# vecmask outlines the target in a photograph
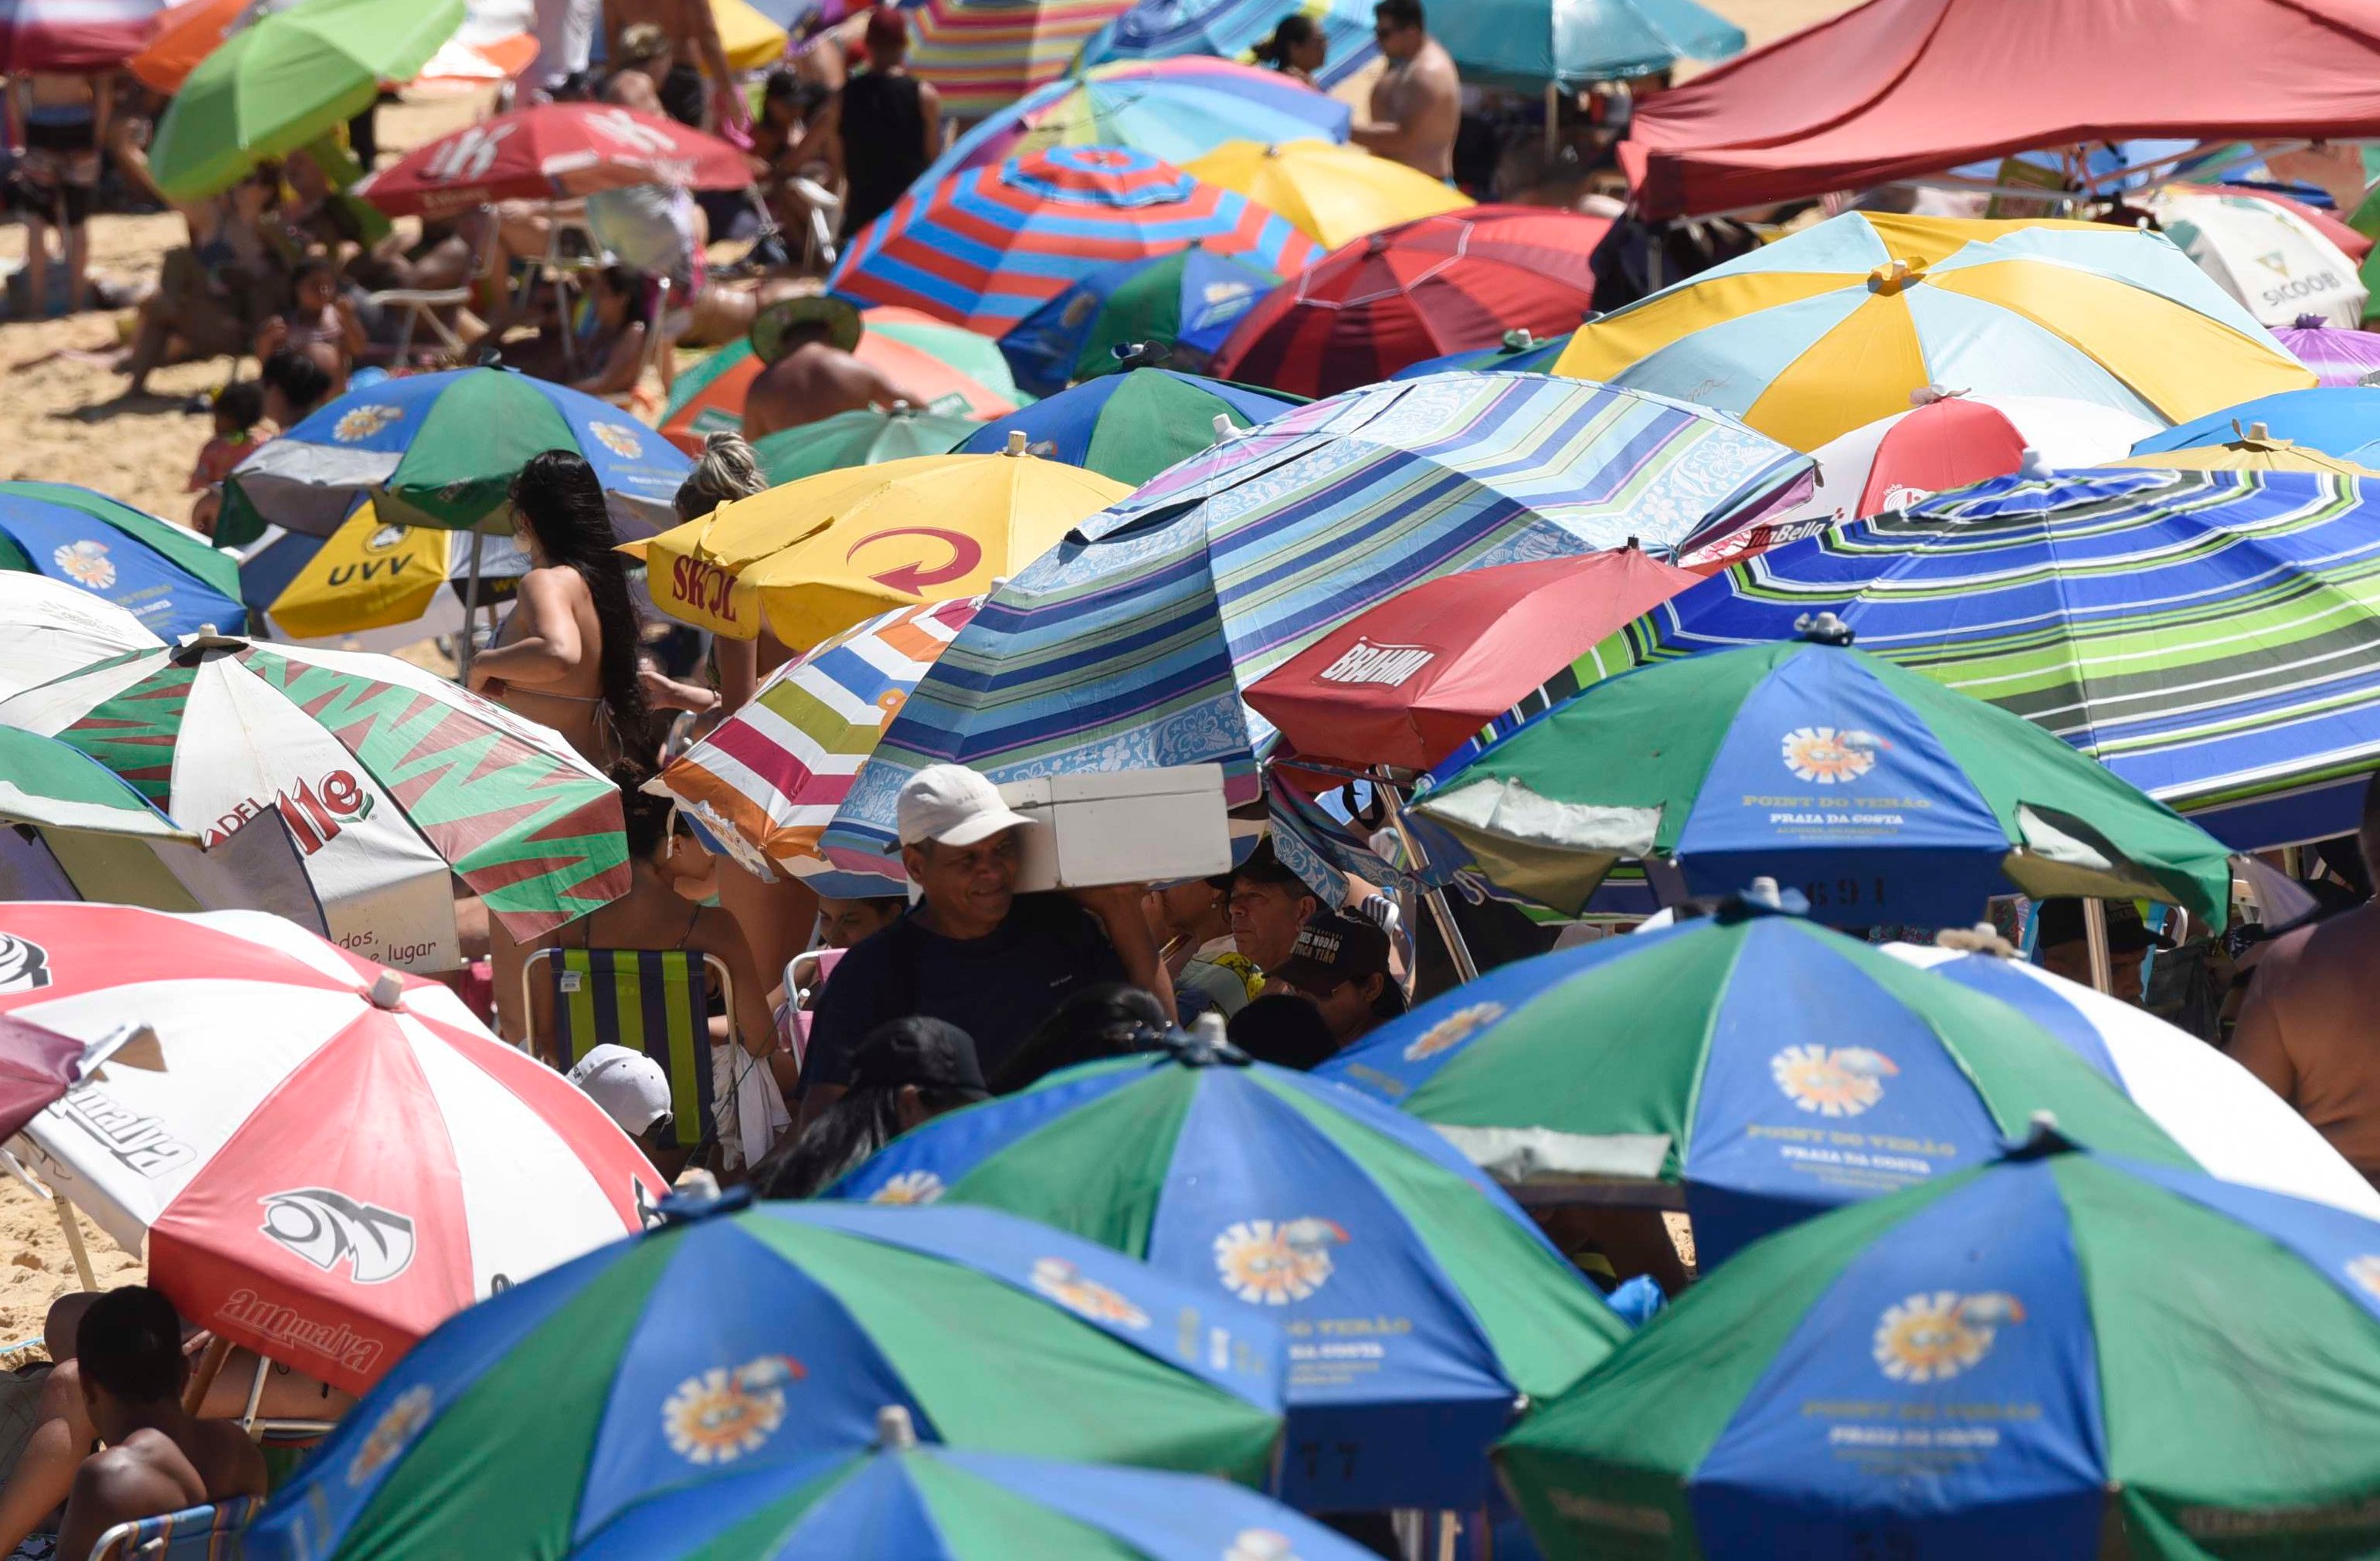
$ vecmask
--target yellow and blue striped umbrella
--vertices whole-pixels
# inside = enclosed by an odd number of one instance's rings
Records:
[[[1681,283],[1578,330],[1554,372],[1684,398],[1738,415],[1755,429],[1805,452],[1871,421],[1909,409],[1911,393],[1936,383],[1974,393],[2079,398],[2170,426],[2258,394],[2313,384],[2309,371],[2168,240],[2145,232],[2073,222],[2006,223],[1850,212]]]

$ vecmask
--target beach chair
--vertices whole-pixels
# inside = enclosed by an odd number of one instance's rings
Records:
[[[243,1497],[215,1506],[203,1506],[139,1521],[119,1524],[103,1532],[91,1552],[87,1561],[231,1561],[239,1555],[241,1533],[265,1504],[257,1497]],[[61,1561],[84,1561],[80,1558],[61,1557]]]

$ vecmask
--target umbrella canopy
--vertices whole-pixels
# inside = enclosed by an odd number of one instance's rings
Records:
[[[1550,335],[1574,326],[1590,306],[1595,284],[1589,258],[1610,224],[1604,219],[1535,208],[1483,206],[1423,218],[1349,242],[1283,283],[1240,322],[1215,359],[1214,373],[1308,396],[1327,395],[1378,381],[1420,359],[1493,345],[1515,327]]]
[[[25,571],[76,588],[94,599],[93,611],[110,603],[128,613],[152,637],[241,624],[237,563],[193,533],[85,488],[49,482],[0,481],[0,571]],[[20,672],[13,681],[30,681]]]
[[[299,844],[334,938],[345,947],[407,969],[444,970],[459,966],[450,875],[459,875],[517,939],[529,940],[621,895],[630,884],[617,788],[552,732],[397,659],[260,644],[226,636],[193,636],[168,647],[123,655],[0,702],[0,723],[56,738],[108,766],[167,815],[212,841],[260,812],[277,809]]]
[[[80,1078],[84,1043],[17,1018],[0,1016],[0,1143],[11,1138],[49,1106],[64,1096]]]
[[[1641,659],[1768,642],[1790,635],[1800,616],[1831,611],[1855,630],[1862,648],[2028,718],[2237,849],[2251,850],[2352,831],[2366,775],[2380,759],[2380,625],[2367,606],[2380,540],[2362,480],[2309,474],[2138,470],[1997,479],[1777,548],[1664,603],[1629,632]]]
[[[369,175],[351,191],[391,215],[448,216],[504,200],[569,200],[609,189],[652,183],[700,189],[741,189],[753,180],[744,154],[727,142],[662,116],[612,105],[565,103],[546,104],[484,118],[410,151],[399,160]]]
[[[2290,325],[2300,315],[2313,314],[2333,326],[2353,329],[2362,321],[2368,294],[2358,277],[2357,262],[2312,223],[2284,206],[2242,194],[2203,189],[2168,188],[2147,200],[2146,207],[2168,237],[2265,326]]]
[[[427,1332],[472,1302],[639,1228],[639,1213],[667,1191],[638,1149],[591,1100],[557,1073],[487,1033],[443,986],[391,972],[260,912],[175,916],[119,905],[0,904],[0,938],[14,961],[0,1012],[92,1044],[136,1024],[155,1032],[155,1055],[110,1062],[26,1128],[31,1168],[130,1251],[148,1250],[150,1281],[216,1334],[360,1394]]]
[[[810,1467],[821,1454],[867,1448],[883,1406],[905,1408],[921,1437],[957,1447],[1223,1473],[1251,1484],[1264,1478],[1279,1434],[1284,1340],[1262,1313],[1210,1297],[1087,1240],[987,1209],[860,1209],[785,1201],[752,1204],[740,1193],[525,1283],[455,1319],[403,1361],[279,1496],[247,1541],[325,1558],[386,1555],[577,1555],[650,1499],[738,1490],[747,1479]]]
[[[887,410],[872,407],[841,413],[819,421],[771,433],[753,444],[763,474],[771,487],[832,471],[953,452],[985,425],[975,418],[918,411],[903,402]]]
[[[126,651],[157,648],[163,642],[130,611],[96,596],[80,586],[35,575],[0,573],[0,623],[7,624],[11,642],[5,662],[0,662],[0,699]]]
[[[1375,1031],[1318,1071],[1432,1123],[1475,1159],[1510,1180],[1682,1183],[1703,1273],[1725,1263],[1748,1241],[1824,1211],[1968,1168],[1993,1156],[2003,1139],[2045,1109],[2091,1143],[2173,1165],[2190,1165],[2188,1155],[2124,1090],[2104,1057],[2001,999],[1905,964],[1858,940],[1740,899],[1712,916],[1506,964]]]
[[[2215,446],[2243,437],[2252,427],[2264,426],[2267,439],[2280,439],[2356,464],[2380,467],[2380,387],[2357,386],[2296,390],[2259,397],[2225,407],[2140,441],[2131,447],[2136,455]]]
[[[1110,264],[1170,252],[1196,242],[1216,254],[1237,255],[1284,276],[1301,269],[1319,251],[1288,221],[1231,191],[1204,183],[1148,154],[1111,147],[1058,147],[910,190],[844,254],[829,280],[830,288],[864,304],[901,304],[998,337],[1081,277]]]
[[[1372,10],[1360,0],[1141,0],[1098,32],[1085,46],[1083,59],[1093,64],[1127,60],[1166,59],[1210,55],[1254,64],[1254,47],[1269,39],[1281,20],[1293,14],[1305,15],[1319,24],[1328,54],[1314,80],[1328,92],[1378,57]]]
[[[1255,749],[1269,732],[1245,711],[1239,691],[1358,611],[1426,581],[1480,566],[1570,556],[1622,544],[1633,534],[1662,552],[1795,497],[1807,460],[1702,408],[1572,381],[1520,375],[1451,375],[1365,390],[1288,412],[1174,467],[1002,586],[897,717],[870,766],[871,781],[839,816],[827,845],[880,853],[901,777],[929,762],[967,762],[998,778],[1216,761],[1234,802],[1255,798]]]
[[[240,576],[245,601],[265,634],[277,640],[326,643],[336,647],[385,652],[465,630],[467,596],[482,611],[510,602],[531,563],[511,537],[479,538],[445,529],[383,523],[367,501],[327,539],[273,528],[240,558]],[[476,596],[470,584],[475,541],[479,551]]]
[[[1181,165],[1233,139],[1254,135],[1279,141],[1345,141],[1352,112],[1345,104],[1285,74],[1217,58],[1188,56],[1162,61],[1102,64],[1047,85],[997,112],[959,139],[918,180],[921,186],[964,169],[989,165],[1057,146],[1110,146],[1130,148]]]
[[[114,69],[141,49],[166,0],[6,0],[0,4],[0,72],[12,76],[35,72],[95,72]]]
[[[1475,202],[1449,186],[1390,159],[1376,157],[1362,148],[1318,141],[1269,142],[1249,138],[1244,129],[1238,139],[1228,140],[1184,166],[1184,172],[1237,191],[1287,218],[1326,248],[1335,249],[1366,235],[1417,219],[1471,207]]]
[[[630,415],[575,390],[502,369],[478,368],[387,380],[351,393],[322,407],[245,459],[227,479],[220,545],[241,545],[256,538],[265,522],[316,536],[332,536],[347,522],[359,498],[370,497],[383,523],[509,532],[509,484],[530,457],[550,449],[572,450],[588,459],[604,490],[614,524],[625,537],[646,535],[674,521],[674,494],[691,466],[687,457]]]
[[[72,744],[19,729],[0,724],[0,819],[8,823],[192,842],[199,838],[166,817],[127,780]]]
[[[747,701],[668,766],[655,783],[703,822],[737,860],[757,870],[768,865],[811,877],[827,869],[819,841],[891,719],[929,668],[981,606],[980,597],[898,608],[841,634],[777,670]],[[886,894],[902,892],[890,864],[880,859],[877,877],[887,880]]]
[[[2218,1555],[2351,1553],[2380,1539],[2367,1509],[2380,1477],[2380,1225],[2354,1216],[2194,1175],[2073,1151],[2047,1133],[2003,1163],[1811,1222],[1755,1249],[1688,1293],[1570,1396],[1544,1408],[1498,1450],[1499,1463],[1533,1529],[1552,1554],[1599,1554],[1658,1531],[1670,1556],[1840,1552],[1880,1533],[1911,1555],[2135,1555],[2185,1561]]]
[[[1171,254],[1102,268],[1081,278],[1008,331],[999,344],[1022,385],[1038,395],[1054,395],[1069,383],[1119,371],[1119,352],[1145,343],[1168,348],[1167,361],[1191,370],[1204,368],[1241,318],[1281,281],[1275,273],[1245,260],[1218,256],[1196,245]]]
[[[2314,371],[2321,388],[2350,387],[2361,384],[2366,377],[2380,371],[2380,335],[2358,330],[2326,327],[2317,316],[2301,315],[2289,325],[2274,327],[2274,335],[2289,353]]]
[[[2289,472],[2326,474],[2353,478],[2380,478],[2380,470],[2332,456],[2318,450],[2271,438],[2263,425],[2253,425],[2245,436],[2214,445],[2130,456],[2104,463],[2107,466],[2199,471]]]
[[[218,48],[232,31],[261,8],[259,0],[185,0],[154,17],[142,44],[127,59],[127,67],[142,84],[164,95],[176,92],[199,62]]]
[[[2219,928],[2228,918],[2229,853],[2223,844],[2031,721],[1848,646],[1849,633],[1822,620],[1810,637],[1660,663],[1592,685],[1491,747],[1415,805],[1417,811],[1455,835],[1500,885],[1575,914],[1618,859],[1663,860],[1678,868],[1687,892],[1709,896],[1766,875],[1801,889],[1818,918],[1838,925],[1966,926],[1998,895],[2140,897],[2179,904]]]
[[[1431,22],[1431,34],[1446,47],[1464,81],[1523,91],[1541,91],[1549,85],[1571,91],[1598,80],[1668,72],[1682,58],[1720,61],[1742,52],[1746,41],[1743,30],[1694,0],[1486,0],[1449,9]]]
[[[258,163],[297,151],[371,104],[383,80],[408,80],[461,25],[466,0],[425,0],[392,7],[379,0],[301,0],[300,4],[259,18],[234,32],[193,68],[159,120],[150,155],[151,174],[164,194],[176,200],[200,200],[227,188]]]
[[[830,1195],[862,1201],[986,1204],[1044,1221],[1140,1258],[1219,1303],[1235,1299],[1266,1307],[1297,1338],[1349,1316],[1371,1317],[1378,1348],[1356,1371],[1330,1350],[1293,1351],[1288,1378],[1289,1445],[1330,1448],[1327,1458],[1290,1458],[1281,1494],[1305,1510],[1475,1507],[1488,1495],[1487,1446],[1510,1423],[1519,1402],[1558,1394],[1611,1351],[1626,1328],[1515,1205],[1426,1126],[1351,1093],[1210,1044],[1181,1039],[1166,1050],[1061,1071],[1026,1092],[906,1133],[839,1183]]]
[[[988,337],[907,309],[886,307],[865,310],[864,330],[853,354],[880,371],[912,398],[911,405],[936,415],[981,419],[997,417],[1033,399],[1018,390],[998,345]],[[747,391],[763,368],[747,339],[738,339],[677,376],[661,424],[661,434],[689,454],[698,454],[710,432],[739,431]]]
[[[1091,34],[1129,6],[1130,0],[926,0],[908,11],[915,43],[908,56],[909,68],[941,93],[943,112],[963,122],[979,119],[1003,110],[1026,93],[1063,75]]]
[[[1246,689],[1247,703],[1305,756],[1357,766],[1385,765],[1426,772],[1627,623],[1700,579],[1633,548],[1564,559],[1479,568],[1420,585],[1346,621]]]
[[[1548,372],[1569,344],[1570,332],[1547,339],[1524,327],[1506,331],[1502,338],[1491,346],[1456,352],[1408,365],[1389,377],[1395,381],[1450,371],[1508,372]]]
[[[1178,462],[1210,447],[1218,437],[1218,418],[1231,429],[1244,430],[1275,417],[1298,404],[1293,400],[1220,381],[1152,367],[1088,381],[976,430],[959,448],[967,454],[992,454],[1004,446],[1010,433],[1022,430],[1033,454],[1084,467],[1132,489]]]
[[[730,637],[755,638],[764,623],[779,642],[799,651],[890,608],[982,594],[995,578],[1013,574],[1049,549],[1084,518],[1129,493],[1129,489],[1090,472],[1027,454],[1017,440],[1001,454],[922,457],[823,474],[735,502],[629,550],[644,560],[655,604],[670,614]]]
[[[1798,448],[1813,449],[1862,425],[1906,409],[1911,393],[1939,383],[1987,394],[2053,395],[2084,400],[2162,424],[2199,417],[2240,396],[2308,385],[2312,375],[2173,245],[2157,235],[2076,222],[2002,223],[1849,212],[1712,269],[1579,329],[1556,371],[1703,400]]]

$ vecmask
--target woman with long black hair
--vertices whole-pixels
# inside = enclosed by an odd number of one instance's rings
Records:
[[[469,686],[564,736],[601,769],[625,764],[641,773],[652,769],[655,755],[650,708],[639,673],[640,623],[600,482],[587,461],[576,453],[558,449],[539,454],[525,464],[510,489],[516,539],[532,563],[493,646],[474,659]]]

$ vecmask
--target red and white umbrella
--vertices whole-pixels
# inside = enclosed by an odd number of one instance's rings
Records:
[[[95,903],[0,903],[0,1013],[89,1044],[145,1025],[157,1044],[121,1051],[30,1121],[18,1141],[29,1165],[58,1195],[83,1208],[128,1251],[147,1251],[150,1278],[187,1317],[225,1337],[358,1394],[444,1318],[495,1291],[636,1230],[666,1187],[646,1159],[595,1103],[554,1071],[488,1034],[445,987],[357,958],[281,919],[252,911],[182,915]]]
[[[750,166],[742,151],[722,139],[658,116],[613,105],[555,103],[499,115],[425,144],[357,184],[351,191],[391,215],[444,216],[503,200],[561,200],[636,185],[661,184],[694,188],[742,188],[752,181]]]

